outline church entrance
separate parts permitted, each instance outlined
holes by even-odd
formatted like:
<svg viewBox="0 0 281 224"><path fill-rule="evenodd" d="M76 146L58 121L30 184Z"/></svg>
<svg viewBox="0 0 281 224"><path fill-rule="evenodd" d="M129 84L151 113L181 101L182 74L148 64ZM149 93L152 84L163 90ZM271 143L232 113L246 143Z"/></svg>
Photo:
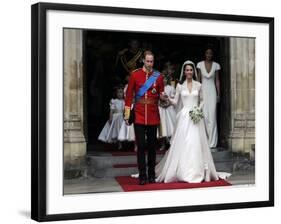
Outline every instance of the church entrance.
<svg viewBox="0 0 281 224"><path fill-rule="evenodd" d="M218 139L218 147L225 147L227 143L230 117L230 96L229 89L230 85L229 60L229 38L224 37L186 35L178 35L154 33L134 33L124 32L94 31L88 30L83 32L84 46L84 55L85 93L84 97L85 105L85 131L87 142L87 148L88 152L108 149L113 150L116 145L103 143L98 140L98 137L109 117L109 103L111 99L115 97L115 88L126 85L126 77L129 72L134 69L142 66L141 57L138 53L147 50L152 50L155 55L155 61L154 68L163 73L169 64L173 69L171 74L172 78L176 83L179 78L182 63L187 60L191 60L196 64L203 59L206 45L211 45L214 50L214 60L220 64L222 69L220 73L221 99L217 105Z"/></svg>

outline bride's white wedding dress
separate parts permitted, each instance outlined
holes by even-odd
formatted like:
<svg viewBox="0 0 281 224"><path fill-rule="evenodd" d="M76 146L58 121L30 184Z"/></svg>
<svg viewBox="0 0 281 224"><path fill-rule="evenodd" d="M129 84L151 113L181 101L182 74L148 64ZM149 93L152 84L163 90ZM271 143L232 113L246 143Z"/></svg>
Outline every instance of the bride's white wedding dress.
<svg viewBox="0 0 281 224"><path fill-rule="evenodd" d="M217 180L220 178L225 179L231 175L227 173L216 172L215 166L209 146L205 128L204 119L202 119L196 124L189 118L189 111L196 105L202 108L203 102L201 91L201 84L196 81L192 81L192 88L190 92L187 86L187 80L182 85L178 83L175 97L171 100L173 104L182 104L182 109L179 110L176 120L175 130L171 140L171 146L162 159L156 166L155 170L156 174L156 182L166 182L164 183L182 181L192 183L198 183L205 181Z"/></svg>

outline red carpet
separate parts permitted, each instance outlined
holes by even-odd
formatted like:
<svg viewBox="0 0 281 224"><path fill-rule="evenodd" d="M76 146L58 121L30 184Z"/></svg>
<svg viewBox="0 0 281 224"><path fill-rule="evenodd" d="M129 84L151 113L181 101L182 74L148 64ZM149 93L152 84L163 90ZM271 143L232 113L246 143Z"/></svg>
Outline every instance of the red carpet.
<svg viewBox="0 0 281 224"><path fill-rule="evenodd" d="M213 181L209 182L195 183L177 182L171 183L156 183L152 184L140 185L138 183L138 178L133 178L129 176L119 176L115 177L117 181L125 192L134 191L141 191L160 190L179 189L198 188L209 187L226 186L230 186L231 184L224 180Z"/></svg>

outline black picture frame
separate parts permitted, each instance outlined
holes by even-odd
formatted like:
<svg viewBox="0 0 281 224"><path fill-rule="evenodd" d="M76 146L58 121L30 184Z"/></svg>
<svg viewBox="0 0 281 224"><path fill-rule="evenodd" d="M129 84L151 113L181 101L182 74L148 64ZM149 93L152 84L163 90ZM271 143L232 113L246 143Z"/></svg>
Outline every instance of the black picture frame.
<svg viewBox="0 0 281 224"><path fill-rule="evenodd" d="M171 213L199 211L228 209L247 208L274 206L274 18L266 17L261 17L202 13L175 11L153 10L148 9L126 8L65 4L42 3L32 4L31 26L32 24L31 37L31 56L32 62L31 69L31 94L32 98L31 113L32 140L31 171L32 176L31 189L32 198L31 203L31 218L38 221L70 220L91 218L108 217L126 216ZM48 10L76 12L87 13L104 13L130 15L176 18L184 18L236 22L249 22L265 24L269 24L269 59L268 57L270 79L269 80L269 160L269 200L263 201L236 203L230 203L210 205L182 206L159 208L120 210L95 212L57 214L46 214L46 207L47 203L46 196L46 146L47 142L46 133L47 122L46 87L46 34L46 27L47 23L46 18L46 14Z"/></svg>

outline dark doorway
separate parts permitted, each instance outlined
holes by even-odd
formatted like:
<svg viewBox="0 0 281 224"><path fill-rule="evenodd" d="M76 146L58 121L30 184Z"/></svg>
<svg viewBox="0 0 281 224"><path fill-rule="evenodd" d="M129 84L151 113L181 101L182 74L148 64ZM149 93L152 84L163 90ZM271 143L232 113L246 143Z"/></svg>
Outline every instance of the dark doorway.
<svg viewBox="0 0 281 224"><path fill-rule="evenodd" d="M147 49L152 50L155 55L155 69L162 71L165 63L169 61L175 66L175 71L174 78L177 79L179 75L182 63L186 60L192 60L195 64L203 59L204 51L206 45L211 44L215 50L215 61L221 64L223 69L228 59L227 53L224 49L227 38L223 37L189 35L150 33L141 33L98 31L88 30L84 32L85 48L84 49L85 71L86 76L85 83L87 92L85 97L86 101L86 119L88 150L102 149L111 146L107 144L102 144L97 140L100 133L109 116L109 105L110 99L114 97L113 89L117 85L126 83L124 79L125 75L120 71L117 58L123 50L127 48L131 40L136 40L142 50ZM218 128L220 133L221 110L222 109L218 108ZM229 82L224 77L222 83ZM224 88L222 84L222 93Z"/></svg>

